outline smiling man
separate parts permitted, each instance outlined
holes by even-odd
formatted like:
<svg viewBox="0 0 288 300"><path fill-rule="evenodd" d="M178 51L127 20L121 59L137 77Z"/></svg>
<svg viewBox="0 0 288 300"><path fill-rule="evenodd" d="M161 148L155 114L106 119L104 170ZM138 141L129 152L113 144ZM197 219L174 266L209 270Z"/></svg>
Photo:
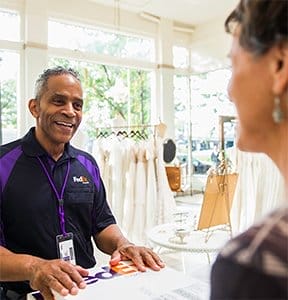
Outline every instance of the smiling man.
<svg viewBox="0 0 288 300"><path fill-rule="evenodd" d="M118 227L106 199L105 189L96 162L90 154L75 148L69 143L80 124L82 118L83 96L82 86L77 73L71 69L58 67L44 71L37 80L35 98L29 101L29 109L36 121L36 127L31 129L23 138L8 144L0 146L0 278L2 289L1 299L26 299L26 294L33 290L39 290L46 300L54 300L51 288L64 296L68 294L77 294L79 288L85 288L85 283L82 277L88 274L86 268L91 268L96 264L91 237L100 250L111 255L110 265L115 265L121 260L131 259L140 271L145 271L147 266L158 272L164 265L158 256L149 248L136 246L125 238Z"/></svg>
<svg viewBox="0 0 288 300"><path fill-rule="evenodd" d="M36 120L36 128L35 132L36 138L51 156L57 161L63 153L65 144L68 143L73 136L80 124L82 119L82 110L83 104L81 84L75 72L75 75L71 69L69 74L65 73L61 74L61 70L59 67L59 76L49 76L51 71L47 71L40 77L36 83L36 98L29 101L29 107L30 111Z"/></svg>

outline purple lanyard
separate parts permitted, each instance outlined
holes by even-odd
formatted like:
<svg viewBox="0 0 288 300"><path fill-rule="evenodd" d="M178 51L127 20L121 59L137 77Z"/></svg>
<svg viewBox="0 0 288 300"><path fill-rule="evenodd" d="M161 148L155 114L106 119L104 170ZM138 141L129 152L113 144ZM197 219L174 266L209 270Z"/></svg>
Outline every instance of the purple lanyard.
<svg viewBox="0 0 288 300"><path fill-rule="evenodd" d="M70 169L70 160L68 160L67 165L66 173L63 184L61 190L60 195L58 192L55 185L53 180L50 175L47 169L44 164L40 158L41 157L37 157L37 158L45 173L54 192L57 198L59 204L58 213L60 221L61 230L63 235L66 236L65 226L64 209L64 201L63 196L66 185L67 184L68 176Z"/></svg>

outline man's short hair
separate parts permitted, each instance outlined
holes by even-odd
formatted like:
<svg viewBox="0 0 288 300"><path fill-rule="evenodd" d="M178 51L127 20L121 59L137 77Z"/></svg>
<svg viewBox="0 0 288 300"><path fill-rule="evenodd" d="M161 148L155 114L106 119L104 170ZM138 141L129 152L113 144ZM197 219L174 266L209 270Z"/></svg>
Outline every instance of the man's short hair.
<svg viewBox="0 0 288 300"><path fill-rule="evenodd" d="M55 76L57 76L65 74L69 74L79 81L80 82L81 82L80 77L78 72L71 68L66 68L61 66L57 66L53 68L49 68L45 70L41 73L36 81L35 86L35 99L39 100L47 89L48 84L47 83L50 77Z"/></svg>

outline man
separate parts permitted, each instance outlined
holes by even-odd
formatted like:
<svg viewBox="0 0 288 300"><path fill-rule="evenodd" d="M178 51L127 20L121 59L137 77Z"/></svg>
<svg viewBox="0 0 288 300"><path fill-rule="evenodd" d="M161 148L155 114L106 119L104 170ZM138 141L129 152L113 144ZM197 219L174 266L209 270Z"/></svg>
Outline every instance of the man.
<svg viewBox="0 0 288 300"><path fill-rule="evenodd" d="M0 278L5 296L9 299L25 299L25 295L33 289L39 290L47 300L53 299L52 289L63 295L77 294L79 288L86 288L82 277L88 274L86 269L94 266L96 262L93 253L92 237L100 250L111 255L110 265L116 265L120 260L131 259L140 271L145 271L145 265L157 271L165 266L160 259L151 249L136 246L125 238L118 227L107 203L105 191L96 162L91 155L73 147L69 143L80 124L82 118L83 96L82 86L77 74L71 69L59 67L43 71L36 83L35 99L29 100L29 109L36 121L36 127L31 129L23 138L0 147L0 226Z"/></svg>

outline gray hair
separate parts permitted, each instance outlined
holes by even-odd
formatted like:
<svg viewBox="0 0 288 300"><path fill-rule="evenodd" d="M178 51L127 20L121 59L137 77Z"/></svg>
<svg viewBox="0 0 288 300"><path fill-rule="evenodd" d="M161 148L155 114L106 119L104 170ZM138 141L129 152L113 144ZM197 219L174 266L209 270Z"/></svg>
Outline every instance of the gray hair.
<svg viewBox="0 0 288 300"><path fill-rule="evenodd" d="M45 70L41 73L36 81L35 86L35 99L39 100L47 89L48 81L50 77L55 76L63 75L64 74L68 74L72 76L80 82L81 82L79 75L80 74L71 68L67 68L60 66L56 66L58 67L50 68Z"/></svg>

